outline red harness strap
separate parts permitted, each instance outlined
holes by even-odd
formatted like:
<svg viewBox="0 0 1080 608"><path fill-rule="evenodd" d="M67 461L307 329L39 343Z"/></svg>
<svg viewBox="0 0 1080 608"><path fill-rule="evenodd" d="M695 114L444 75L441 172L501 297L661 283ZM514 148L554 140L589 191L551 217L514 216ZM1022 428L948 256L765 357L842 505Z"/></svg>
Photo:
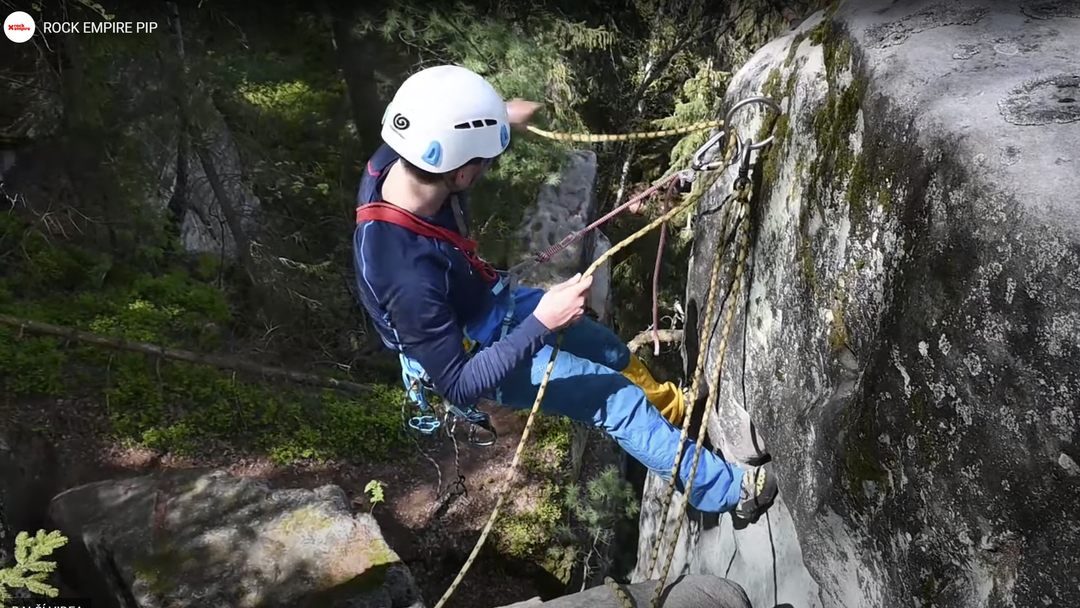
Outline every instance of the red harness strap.
<svg viewBox="0 0 1080 608"><path fill-rule="evenodd" d="M493 283L499 280L498 274L492 266L477 256L478 243L454 232L427 222L396 206L383 202L372 202L358 207L356 217L357 224L366 221L381 221L391 223L407 229L419 235L444 241L449 243L461 251L466 259L481 276L486 280Z"/></svg>

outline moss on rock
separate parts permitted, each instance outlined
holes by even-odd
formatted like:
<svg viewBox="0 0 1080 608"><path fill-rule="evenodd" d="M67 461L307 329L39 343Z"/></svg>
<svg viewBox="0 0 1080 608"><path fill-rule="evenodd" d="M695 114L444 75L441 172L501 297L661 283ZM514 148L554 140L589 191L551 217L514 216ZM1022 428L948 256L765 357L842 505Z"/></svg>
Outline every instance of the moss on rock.
<svg viewBox="0 0 1080 608"><path fill-rule="evenodd" d="M843 411L841 423L842 444L842 478L843 484L853 504L860 508L868 506L864 488L865 482L873 482L887 492L890 488L889 475L886 456L877 444L874 420L877 408L867 407L864 411L850 408Z"/></svg>

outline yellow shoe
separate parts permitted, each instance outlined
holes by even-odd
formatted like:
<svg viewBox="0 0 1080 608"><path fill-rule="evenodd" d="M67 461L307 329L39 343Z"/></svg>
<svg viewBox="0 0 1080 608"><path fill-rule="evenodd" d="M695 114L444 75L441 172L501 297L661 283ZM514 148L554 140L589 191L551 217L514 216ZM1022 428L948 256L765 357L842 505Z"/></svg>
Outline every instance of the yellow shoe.
<svg viewBox="0 0 1080 608"><path fill-rule="evenodd" d="M631 354L629 364L621 373L636 385L644 391L649 402L656 406L664 417L675 426L681 426L685 412L685 396L673 382L660 383L655 380L650 372L640 359Z"/></svg>

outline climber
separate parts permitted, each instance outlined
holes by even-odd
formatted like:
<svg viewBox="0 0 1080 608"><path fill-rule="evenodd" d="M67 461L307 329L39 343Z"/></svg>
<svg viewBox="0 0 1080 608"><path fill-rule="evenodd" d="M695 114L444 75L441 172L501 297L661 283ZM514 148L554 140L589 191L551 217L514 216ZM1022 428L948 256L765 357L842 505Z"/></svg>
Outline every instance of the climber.
<svg viewBox="0 0 1080 608"><path fill-rule="evenodd" d="M359 189L354 244L354 259L359 298L385 344L399 354L407 387L412 379L422 378L449 403L469 406L485 396L513 409L531 409L551 355L557 331L565 330L541 409L604 429L631 455L668 481L679 443L685 395L672 383L659 383L608 327L583 317L586 294L592 281L579 275L546 291L516 286L476 255L476 243L467 238L468 214L463 194L508 147L511 127L523 130L539 105L521 100L506 102L484 78L460 66L441 66L424 69L404 81L383 114L382 145L369 161ZM731 512L751 520L770 505L777 492L773 477L760 467L745 470L704 449L689 502L702 512ZM690 472L694 443L687 439L677 487L682 490Z"/></svg>

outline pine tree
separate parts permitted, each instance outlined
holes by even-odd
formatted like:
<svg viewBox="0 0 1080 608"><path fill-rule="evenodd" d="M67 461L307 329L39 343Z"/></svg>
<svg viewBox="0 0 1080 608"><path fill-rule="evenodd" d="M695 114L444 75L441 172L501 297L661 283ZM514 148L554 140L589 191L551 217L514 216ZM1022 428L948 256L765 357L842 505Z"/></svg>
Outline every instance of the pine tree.
<svg viewBox="0 0 1080 608"><path fill-rule="evenodd" d="M617 528L623 523L635 521L639 510L632 486L621 478L619 470L613 466L609 466L586 484L584 490L576 484L570 484L564 495L564 505L582 531L585 548L577 553L587 574L595 568L605 573L610 566L607 548L615 538ZM600 563L594 566L593 557L599 557ZM563 528L564 536L570 536L570 530Z"/></svg>
<svg viewBox="0 0 1080 608"><path fill-rule="evenodd" d="M67 544L68 539L58 531L47 532L39 529L35 537L31 537L24 531L17 535L15 545L15 565L9 568L0 569L0 605L7 602L12 598L9 589L23 588L32 593L52 598L58 596L59 590L47 583L48 577L56 568L56 562L43 560L57 549Z"/></svg>

